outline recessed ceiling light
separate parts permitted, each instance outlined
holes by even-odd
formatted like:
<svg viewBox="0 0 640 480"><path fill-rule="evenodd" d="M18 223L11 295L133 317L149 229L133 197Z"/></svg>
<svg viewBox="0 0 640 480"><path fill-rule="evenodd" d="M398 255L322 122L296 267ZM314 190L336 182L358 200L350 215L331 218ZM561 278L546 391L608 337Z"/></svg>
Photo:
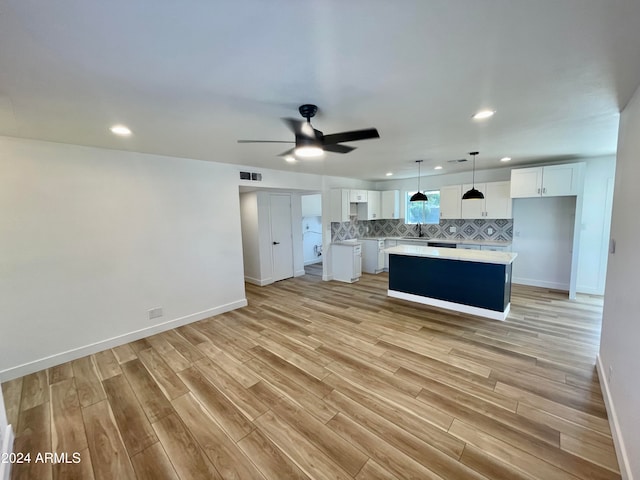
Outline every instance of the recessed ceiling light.
<svg viewBox="0 0 640 480"><path fill-rule="evenodd" d="M480 120L489 118L493 116L496 112L492 110L483 110L474 114L472 118L476 120Z"/></svg>
<svg viewBox="0 0 640 480"><path fill-rule="evenodd" d="M434 167L435 170L439 170L443 169L443 167L439 165Z"/></svg>
<svg viewBox="0 0 640 480"><path fill-rule="evenodd" d="M289 163L296 163L296 158L294 156L290 155L287 155L283 158Z"/></svg>
<svg viewBox="0 0 640 480"><path fill-rule="evenodd" d="M393 175L393 172L387 172L385 175L388 177Z"/></svg>
<svg viewBox="0 0 640 480"><path fill-rule="evenodd" d="M128 136L132 134L131 130L127 127L123 125L115 125L110 128L111 132L117 135L122 136Z"/></svg>
<svg viewBox="0 0 640 480"><path fill-rule="evenodd" d="M511 157L504 157L499 160L502 162L507 162L511 160Z"/></svg>

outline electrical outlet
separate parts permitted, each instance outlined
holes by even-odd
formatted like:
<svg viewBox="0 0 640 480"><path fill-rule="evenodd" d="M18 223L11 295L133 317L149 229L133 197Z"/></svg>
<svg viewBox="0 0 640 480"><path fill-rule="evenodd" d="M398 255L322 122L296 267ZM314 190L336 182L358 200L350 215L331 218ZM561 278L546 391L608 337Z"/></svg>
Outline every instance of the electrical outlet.
<svg viewBox="0 0 640 480"><path fill-rule="evenodd" d="M148 311L148 315L150 320L164 316L163 315L163 311L162 307L156 307L149 310Z"/></svg>
<svg viewBox="0 0 640 480"><path fill-rule="evenodd" d="M449 232L452 233L456 233L457 229L457 227L455 226L450 226L449 228Z"/></svg>
<svg viewBox="0 0 640 480"><path fill-rule="evenodd" d="M489 227L487 230L487 233L490 235L492 235L494 232L493 228Z"/></svg>

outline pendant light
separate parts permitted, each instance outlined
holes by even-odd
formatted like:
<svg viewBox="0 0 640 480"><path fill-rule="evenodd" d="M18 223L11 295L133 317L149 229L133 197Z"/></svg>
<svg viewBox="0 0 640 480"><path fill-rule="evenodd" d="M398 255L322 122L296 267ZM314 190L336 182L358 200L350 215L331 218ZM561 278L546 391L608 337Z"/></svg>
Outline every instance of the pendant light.
<svg viewBox="0 0 640 480"><path fill-rule="evenodd" d="M428 201L428 198L424 193L420 192L420 164L424 161L422 160L416 160L416 163L418 163L419 170L418 181L418 190L415 194L410 197L410 202L415 202L419 201L424 202Z"/></svg>
<svg viewBox="0 0 640 480"><path fill-rule="evenodd" d="M480 152L471 152L469 153L473 158L473 167L472 188L463 194L462 200L477 199L484 199L484 194L475 188L475 156Z"/></svg>

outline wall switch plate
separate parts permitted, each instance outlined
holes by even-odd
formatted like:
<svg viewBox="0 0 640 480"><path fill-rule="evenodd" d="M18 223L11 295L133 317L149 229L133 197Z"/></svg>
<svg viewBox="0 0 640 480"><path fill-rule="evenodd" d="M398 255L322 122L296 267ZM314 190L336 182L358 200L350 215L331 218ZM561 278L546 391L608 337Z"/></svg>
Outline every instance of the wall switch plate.
<svg viewBox="0 0 640 480"><path fill-rule="evenodd" d="M458 228L454 226L450 226L449 228L449 232L452 233L456 233L457 229Z"/></svg>
<svg viewBox="0 0 640 480"><path fill-rule="evenodd" d="M153 319L158 318L163 316L163 311L162 307L158 307L148 310L149 320Z"/></svg>
<svg viewBox="0 0 640 480"><path fill-rule="evenodd" d="M493 228L489 227L487 230L487 233L490 235L492 235L494 232Z"/></svg>

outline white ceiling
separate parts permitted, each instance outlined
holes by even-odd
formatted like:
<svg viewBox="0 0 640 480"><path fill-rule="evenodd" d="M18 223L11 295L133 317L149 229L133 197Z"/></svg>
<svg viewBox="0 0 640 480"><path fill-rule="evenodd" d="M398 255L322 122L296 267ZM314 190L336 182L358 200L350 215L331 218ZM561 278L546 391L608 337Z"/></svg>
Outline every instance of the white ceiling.
<svg viewBox="0 0 640 480"><path fill-rule="evenodd" d="M433 174L434 165L443 164L442 174L470 168L470 164L446 163L479 149L477 169L503 166L497 159L509 155L515 164L615 153L619 113L640 82L640 1L636 0L232 0L109 0L0 0L0 135L14 136L271 168L379 180L390 170L400 177L416 175L414 159L424 159L423 174ZM237 144L236 139L293 140L281 117L299 118L297 107L303 103L316 103L321 110L312 123L326 134L376 126L382 138L351 143L358 149L349 154L327 154L324 159L287 164L278 154L290 147L276 144ZM116 123L127 124L135 133L129 138L114 137L107 128ZM470 119L472 114L483 107L497 110L495 117L482 123Z"/></svg>

